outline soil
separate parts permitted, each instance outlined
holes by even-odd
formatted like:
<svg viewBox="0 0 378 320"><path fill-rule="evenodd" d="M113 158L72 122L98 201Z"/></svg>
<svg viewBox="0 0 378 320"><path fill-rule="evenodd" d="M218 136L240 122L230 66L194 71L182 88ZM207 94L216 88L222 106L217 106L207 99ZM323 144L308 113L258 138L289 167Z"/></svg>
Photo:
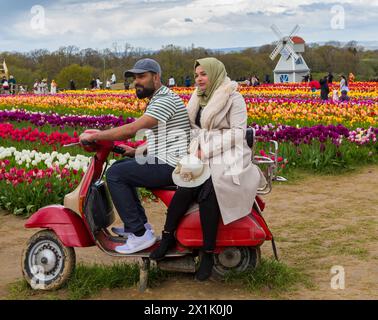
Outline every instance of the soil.
<svg viewBox="0 0 378 320"><path fill-rule="evenodd" d="M90 299L212 299L272 299L276 298L291 299L378 299L378 166L370 166L348 174L333 176L306 176L302 179L292 182L275 184L272 193L264 197L266 204L264 216L276 239L280 260L287 265L298 269L310 279L312 286L300 285L287 291L274 295L269 289L251 293L239 284L210 281L202 283L193 281L193 276L188 274L176 275L161 283L158 287L148 288L144 293L140 293L137 288L110 290L104 290ZM29 230L24 228L25 219L1 212L0 217L0 299L6 299L9 294L9 285L22 278L20 263L22 249L27 240L37 230ZM114 258L108 256L95 247L82 249L75 249L78 261L87 264L97 263L110 264L126 258ZM165 206L159 202L145 202L145 207L151 222L158 234L162 228L165 217ZM332 266L343 266L345 273L345 289L331 289ZM262 247L262 256L266 258L272 256L271 242L266 242Z"/></svg>

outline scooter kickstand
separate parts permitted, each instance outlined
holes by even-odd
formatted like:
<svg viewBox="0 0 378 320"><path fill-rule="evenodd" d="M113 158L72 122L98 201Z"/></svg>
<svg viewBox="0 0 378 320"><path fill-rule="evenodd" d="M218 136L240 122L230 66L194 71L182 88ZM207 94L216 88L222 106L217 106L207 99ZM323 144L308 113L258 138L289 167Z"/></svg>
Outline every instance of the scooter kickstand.
<svg viewBox="0 0 378 320"><path fill-rule="evenodd" d="M142 264L140 268L139 290L139 292L143 293L146 289L148 284L148 275L150 267L150 259L148 258L142 258Z"/></svg>

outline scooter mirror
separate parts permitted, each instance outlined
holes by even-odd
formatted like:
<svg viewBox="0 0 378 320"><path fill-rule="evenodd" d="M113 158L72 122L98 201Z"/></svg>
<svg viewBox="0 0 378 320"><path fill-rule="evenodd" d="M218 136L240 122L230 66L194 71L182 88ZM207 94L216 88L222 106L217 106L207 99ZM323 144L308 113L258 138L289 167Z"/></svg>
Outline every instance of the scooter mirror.
<svg viewBox="0 0 378 320"><path fill-rule="evenodd" d="M287 179L281 176L277 176L273 179L276 181L283 182L289 181Z"/></svg>
<svg viewBox="0 0 378 320"><path fill-rule="evenodd" d="M80 142L76 142L78 143L74 143L63 145L63 147L68 147L80 145Z"/></svg>

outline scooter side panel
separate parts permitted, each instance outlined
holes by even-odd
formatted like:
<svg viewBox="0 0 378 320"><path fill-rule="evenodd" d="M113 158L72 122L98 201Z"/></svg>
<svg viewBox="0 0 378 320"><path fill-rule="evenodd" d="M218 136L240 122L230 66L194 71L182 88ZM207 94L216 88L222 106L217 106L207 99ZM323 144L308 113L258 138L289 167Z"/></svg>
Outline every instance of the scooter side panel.
<svg viewBox="0 0 378 320"><path fill-rule="evenodd" d="M175 191L171 190L165 190L157 189L153 189L152 191L154 195L162 201L168 207L175 193Z"/></svg>
<svg viewBox="0 0 378 320"><path fill-rule="evenodd" d="M253 217L259 224L263 229L266 234L266 240L272 240L273 235L272 234L267 225L266 222L262 216L257 213L258 212L253 211L252 213Z"/></svg>
<svg viewBox="0 0 378 320"><path fill-rule="evenodd" d="M52 205L40 209L28 219L25 225L26 228L41 228L50 229L55 232L66 247L85 247L94 246L95 244L83 221L80 216L61 205Z"/></svg>
<svg viewBox="0 0 378 320"><path fill-rule="evenodd" d="M255 219L250 215L224 226L223 221L219 221L216 247L232 246L257 246L262 244L266 239L266 234L263 229ZM199 216L199 212L195 212L184 217L180 223L177 232L177 239L182 245L190 247L201 247L203 244L202 230Z"/></svg>

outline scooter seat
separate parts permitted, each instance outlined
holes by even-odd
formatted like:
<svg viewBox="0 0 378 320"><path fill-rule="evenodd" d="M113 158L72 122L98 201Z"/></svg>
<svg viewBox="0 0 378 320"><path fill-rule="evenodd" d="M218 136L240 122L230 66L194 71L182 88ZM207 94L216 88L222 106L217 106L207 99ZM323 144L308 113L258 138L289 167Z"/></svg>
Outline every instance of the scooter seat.
<svg viewBox="0 0 378 320"><path fill-rule="evenodd" d="M173 186L167 186L156 188L153 189L165 190L177 191L175 190L177 190L177 186L175 185L171 185Z"/></svg>
<svg viewBox="0 0 378 320"><path fill-rule="evenodd" d="M255 136L255 130L253 128L249 127L248 129L247 127L246 133L246 137L247 143L250 148L253 148L254 144Z"/></svg>

